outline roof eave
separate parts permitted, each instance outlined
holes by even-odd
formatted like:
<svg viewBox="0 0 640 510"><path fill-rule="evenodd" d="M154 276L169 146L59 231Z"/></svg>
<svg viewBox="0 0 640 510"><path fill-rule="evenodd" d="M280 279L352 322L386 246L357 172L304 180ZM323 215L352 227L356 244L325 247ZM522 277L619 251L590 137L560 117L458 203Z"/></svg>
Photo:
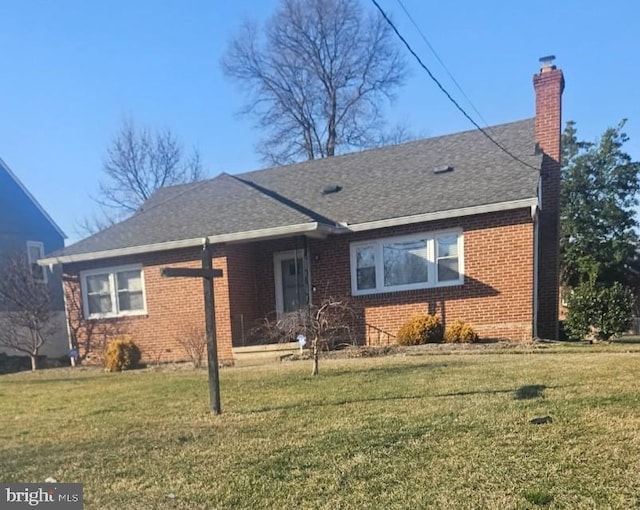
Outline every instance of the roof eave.
<svg viewBox="0 0 640 510"><path fill-rule="evenodd" d="M341 224L348 232L357 232L424 222L495 212L524 208L531 208L532 211L538 207L538 198L536 197L522 199L467 207L400 217L351 224L345 223Z"/></svg>
<svg viewBox="0 0 640 510"><path fill-rule="evenodd" d="M206 243L211 244L230 243L254 240L260 240L297 235L307 235L311 237L325 237L338 228L329 225L311 222L305 223L240 232L215 235L182 240L172 241L122 248L75 254L49 257L38 260L39 265L46 266L99 260L116 257L126 256L200 246Z"/></svg>

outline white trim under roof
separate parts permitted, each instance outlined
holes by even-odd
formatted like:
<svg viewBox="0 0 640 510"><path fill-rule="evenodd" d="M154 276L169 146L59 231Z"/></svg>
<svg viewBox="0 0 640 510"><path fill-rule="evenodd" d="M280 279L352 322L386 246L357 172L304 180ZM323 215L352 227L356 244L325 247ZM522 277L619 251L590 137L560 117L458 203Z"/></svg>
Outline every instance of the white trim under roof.
<svg viewBox="0 0 640 510"><path fill-rule="evenodd" d="M64 255L41 259L37 262L42 266L95 260L161 251L200 246L207 242L208 244L229 243L250 240L259 240L299 234L305 234L316 237L336 231L334 227L319 224L314 222L300 224L225 234L151 244L72 255Z"/></svg>
<svg viewBox="0 0 640 510"><path fill-rule="evenodd" d="M342 224L348 231L357 232L402 225L425 222L486 213L510 210L522 208L530 208L537 207L538 203L538 199L534 196L533 198L523 199L512 201L495 203L469 207L408 216L373 221L353 224Z"/></svg>
<svg viewBox="0 0 640 510"><path fill-rule="evenodd" d="M0 158L0 167L2 167L12 179L27 196L48 221L63 238L64 240L67 236L49 215L29 191L18 178L15 174L5 162Z"/></svg>

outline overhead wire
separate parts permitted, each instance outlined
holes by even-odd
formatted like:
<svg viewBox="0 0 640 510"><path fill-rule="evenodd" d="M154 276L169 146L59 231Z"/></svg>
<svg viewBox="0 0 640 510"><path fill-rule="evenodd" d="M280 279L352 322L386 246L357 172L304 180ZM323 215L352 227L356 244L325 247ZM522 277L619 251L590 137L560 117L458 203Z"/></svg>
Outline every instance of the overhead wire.
<svg viewBox="0 0 640 510"><path fill-rule="evenodd" d="M376 0L371 0L374 5L378 10L394 32L421 67L455 107L489 140L501 150L513 159L523 165L534 170L538 171L541 169L524 161L518 157L503 145L495 139L472 118L466 111L451 95L425 64L402 35Z"/></svg>
<svg viewBox="0 0 640 510"><path fill-rule="evenodd" d="M402 0L396 0L399 5L412 24L434 56L440 64L456 87L485 125L488 126L488 123L467 95L439 55L417 23L403 3Z"/></svg>

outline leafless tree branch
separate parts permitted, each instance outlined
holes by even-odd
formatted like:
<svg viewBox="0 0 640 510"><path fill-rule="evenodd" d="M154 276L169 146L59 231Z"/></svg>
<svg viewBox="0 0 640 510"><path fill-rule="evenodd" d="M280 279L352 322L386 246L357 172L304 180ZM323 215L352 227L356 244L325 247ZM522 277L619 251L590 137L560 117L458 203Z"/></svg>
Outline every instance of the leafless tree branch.
<svg viewBox="0 0 640 510"><path fill-rule="evenodd" d="M309 343L313 360L312 375L319 375L319 353L322 349L335 347L337 343L355 343L355 326L358 313L356 307L345 298L339 299L329 297L324 299L317 305L311 305L295 312L291 312L272 319L266 318L251 332L252 336L262 339L265 343L285 342L297 340L298 335L303 335Z"/></svg>
<svg viewBox="0 0 640 510"><path fill-rule="evenodd" d="M116 318L105 320L91 320L84 317L79 276L66 274L62 276L65 295L67 322L71 346L77 353L74 362L82 363L90 358L95 358L100 361L109 340L122 334L123 328L120 320Z"/></svg>
<svg viewBox="0 0 640 510"><path fill-rule="evenodd" d="M243 112L256 118L258 127L268 132L259 149L267 163L282 164L301 159L328 157L354 148L375 145L384 129L380 103L394 98L394 91L403 84L406 74L406 64L393 42L391 30L379 14L365 13L357 0L282 0L280 7L261 32L256 25L246 22L230 44L222 62L224 73L246 90L247 102Z"/></svg>
<svg viewBox="0 0 640 510"><path fill-rule="evenodd" d="M17 253L9 256L0 265L3 269L0 275L0 345L21 352L30 356L33 371L37 368L37 358L40 348L56 334L57 328L54 319L55 313L52 306L50 288L38 279L27 259L26 255Z"/></svg>
<svg viewBox="0 0 640 510"><path fill-rule="evenodd" d="M204 175L199 153L195 147L188 156L177 138L169 129L153 131L146 128L138 128L131 118L125 118L119 131L108 147L103 165L104 179L100 181L97 196L92 198L100 206L100 214L93 217L87 217L77 226L81 234L93 234L136 212L140 207L154 192L163 187L202 180Z"/></svg>

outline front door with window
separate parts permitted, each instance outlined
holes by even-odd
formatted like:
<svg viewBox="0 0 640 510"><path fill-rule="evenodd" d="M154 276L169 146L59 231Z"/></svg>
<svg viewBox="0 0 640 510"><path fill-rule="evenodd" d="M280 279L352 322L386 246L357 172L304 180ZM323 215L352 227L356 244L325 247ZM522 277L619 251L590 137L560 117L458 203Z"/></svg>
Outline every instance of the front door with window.
<svg viewBox="0 0 640 510"><path fill-rule="evenodd" d="M304 254L303 249L284 252L274 253L274 260L275 287L276 295L276 308L278 315L295 311L307 306L310 300L309 289L309 266L308 261Z"/></svg>

